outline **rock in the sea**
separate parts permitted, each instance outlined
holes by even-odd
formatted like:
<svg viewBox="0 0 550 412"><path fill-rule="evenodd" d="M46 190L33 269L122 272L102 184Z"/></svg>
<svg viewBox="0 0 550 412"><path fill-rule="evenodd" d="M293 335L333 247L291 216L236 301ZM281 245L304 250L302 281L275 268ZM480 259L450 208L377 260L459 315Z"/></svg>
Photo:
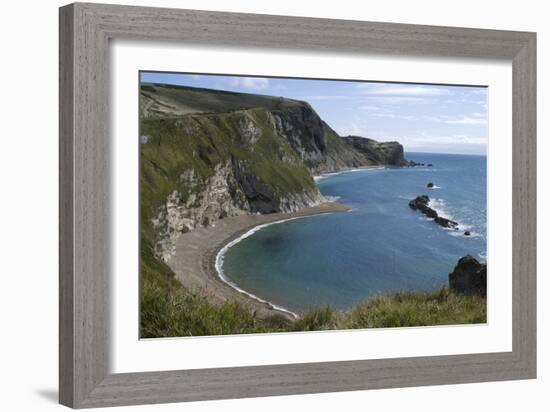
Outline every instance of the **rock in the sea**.
<svg viewBox="0 0 550 412"><path fill-rule="evenodd" d="M430 182L427 184L427 188L433 188L434 187L434 183Z"/></svg>
<svg viewBox="0 0 550 412"><path fill-rule="evenodd" d="M426 166L431 167L434 165L430 163Z"/></svg>
<svg viewBox="0 0 550 412"><path fill-rule="evenodd" d="M430 201L429 197L426 195L421 195L414 199L409 202L409 207L414 210L419 210L425 215L430 218L437 218L437 212L430 208L428 205Z"/></svg>
<svg viewBox="0 0 550 412"><path fill-rule="evenodd" d="M432 218L437 219L438 216L436 211L428 207L426 207L426 209L422 211L428 218Z"/></svg>
<svg viewBox="0 0 550 412"><path fill-rule="evenodd" d="M439 216L438 216L433 220L441 226L447 228L451 229L458 230L458 223L452 220Z"/></svg>
<svg viewBox="0 0 550 412"><path fill-rule="evenodd" d="M452 273L449 274L449 286L451 290L457 293L472 295L477 295L486 297L487 283L487 269L486 264L482 264L470 255L466 255L459 260Z"/></svg>
<svg viewBox="0 0 550 412"><path fill-rule="evenodd" d="M418 209L422 210L423 207L427 207L430 200L428 196L426 195L420 195L422 196L418 196L414 199L409 202L409 206L414 210Z"/></svg>
<svg viewBox="0 0 550 412"><path fill-rule="evenodd" d="M426 195L417 196L417 197L409 202L409 207L414 210L420 210L423 214L429 218L433 218L436 223L443 227L451 229L458 230L458 223L452 220L439 216L435 210L429 207L430 198Z"/></svg>
<svg viewBox="0 0 550 412"><path fill-rule="evenodd" d="M471 232L469 231L465 231L464 234L466 236L470 236L471 234Z"/></svg>
<svg viewBox="0 0 550 412"><path fill-rule="evenodd" d="M430 201L429 197L426 195L421 195L414 199L409 202L409 207L414 210L419 210L425 215L430 218L437 218L437 212L429 207L428 205Z"/></svg>

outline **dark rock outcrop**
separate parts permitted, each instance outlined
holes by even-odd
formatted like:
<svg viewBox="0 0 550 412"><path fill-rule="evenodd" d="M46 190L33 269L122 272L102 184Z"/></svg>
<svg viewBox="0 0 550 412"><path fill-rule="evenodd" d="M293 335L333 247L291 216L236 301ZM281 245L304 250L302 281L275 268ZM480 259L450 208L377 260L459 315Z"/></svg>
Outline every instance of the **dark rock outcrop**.
<svg viewBox="0 0 550 412"><path fill-rule="evenodd" d="M443 227L455 230L458 230L458 223L454 221L440 216L436 216L434 220L436 223Z"/></svg>
<svg viewBox="0 0 550 412"><path fill-rule="evenodd" d="M430 218L435 218L438 216L436 211L428 206L430 201L429 197L426 195L422 195L417 197L409 202L409 207L414 210L419 210L425 215Z"/></svg>
<svg viewBox="0 0 550 412"><path fill-rule="evenodd" d="M339 136L327 123L323 121L307 102L295 102L294 106L286 107L282 110L270 110L274 128L279 136L288 142L309 169L312 174L318 174L368 166L393 166L400 167L410 165L405 159L403 146L397 142L379 142L372 139L356 136Z"/></svg>
<svg viewBox="0 0 550 412"><path fill-rule="evenodd" d="M422 196L418 196L414 199L409 202L409 206L414 210L420 209L422 212L424 208L427 208L430 201L429 197L426 195L420 195Z"/></svg>
<svg viewBox="0 0 550 412"><path fill-rule="evenodd" d="M439 216L437 212L429 206L430 200L427 195L422 195L417 197L409 202L409 207L414 210L420 210L423 214L429 218L433 218L436 223L443 227L451 229L458 230L458 223L452 220Z"/></svg>
<svg viewBox="0 0 550 412"><path fill-rule="evenodd" d="M241 206L241 209L248 210L254 213L258 212L263 214L276 212L280 210L280 205L276 196L272 188L265 184L246 166L245 162L239 162L232 158L232 171L238 184L240 191L235 190L230 192L235 204L238 197L236 194L242 191L248 204L246 208Z"/></svg>
<svg viewBox="0 0 550 412"><path fill-rule="evenodd" d="M429 182L427 185L427 188L433 188L434 187L434 183L433 182Z"/></svg>
<svg viewBox="0 0 550 412"><path fill-rule="evenodd" d="M486 264L482 264L470 255L466 255L459 260L452 273L449 274L449 286L452 291L462 294L475 295L486 297L487 291L487 268Z"/></svg>
<svg viewBox="0 0 550 412"><path fill-rule="evenodd" d="M464 234L466 236L470 236L471 234L471 232L469 231L465 231Z"/></svg>
<svg viewBox="0 0 550 412"><path fill-rule="evenodd" d="M397 142L379 142L372 139L350 135L342 137L343 141L350 146L356 151L361 154L367 159L374 164L394 166L400 167L409 166L409 162L405 160L403 146Z"/></svg>

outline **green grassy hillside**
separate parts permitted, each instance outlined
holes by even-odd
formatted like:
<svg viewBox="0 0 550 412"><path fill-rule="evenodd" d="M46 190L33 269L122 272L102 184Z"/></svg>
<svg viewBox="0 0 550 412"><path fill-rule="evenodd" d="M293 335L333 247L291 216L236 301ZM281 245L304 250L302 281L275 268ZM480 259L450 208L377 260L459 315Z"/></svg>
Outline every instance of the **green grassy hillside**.
<svg viewBox="0 0 550 412"><path fill-rule="evenodd" d="M196 113L217 113L261 107L270 110L283 110L293 106L305 104L303 102L281 97L233 92L218 90L198 88L183 86L142 83L141 88L141 94L140 109L143 117L177 117L185 114Z"/></svg>
<svg viewBox="0 0 550 412"><path fill-rule="evenodd" d="M315 189L314 182L309 172L285 139L279 138L269 124L269 114L263 108L212 115L188 115L176 119L154 118L142 120L141 136L147 136L147 143L141 145L141 158L142 208L146 213L155 207L175 189L180 190L183 202L187 199L191 191L199 192L204 188L201 184L214 174L216 165L234 161L245 163L249 170L276 193L281 195ZM197 185L178 184L178 176L185 170L193 170L197 181ZM243 124L248 122L256 127L253 137L243 134Z"/></svg>
<svg viewBox="0 0 550 412"><path fill-rule="evenodd" d="M161 228L155 231L151 222L172 193L177 193L175 203L187 209L199 208L208 195L210 181L217 172L227 183L225 199L221 194L218 202L222 207L218 210L207 210L200 217L209 221L225 217L223 213L230 214L233 206L252 212L278 211L285 208L284 199L290 196L307 196L314 198L318 193L311 174L287 141L276 134L270 123L270 114L265 109L257 108L226 113L205 115L188 115L177 118L146 118L141 121L141 133L142 137L140 174L141 216L142 233L146 244L156 243ZM228 204L223 208L224 198Z"/></svg>
<svg viewBox="0 0 550 412"><path fill-rule="evenodd" d="M252 333L306 331L392 327L430 326L481 323L486 323L486 299L478 296L457 295L446 288L432 292L404 292L376 297L356 306L349 311L341 311L328 307L313 309L304 314L297 320L290 320L280 314L265 318L261 318L245 305L235 302L216 305L209 303L205 296L191 293L172 277L165 273L161 274L157 271L144 270L142 265L141 326L141 337L162 337L195 336Z"/></svg>

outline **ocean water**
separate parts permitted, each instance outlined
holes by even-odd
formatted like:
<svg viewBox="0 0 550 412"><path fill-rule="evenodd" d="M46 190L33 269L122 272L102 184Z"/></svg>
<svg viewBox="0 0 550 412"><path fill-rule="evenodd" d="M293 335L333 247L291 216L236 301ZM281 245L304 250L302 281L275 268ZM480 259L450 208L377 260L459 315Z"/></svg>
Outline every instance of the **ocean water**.
<svg viewBox="0 0 550 412"><path fill-rule="evenodd" d="M350 212L328 214L293 220L265 227L228 249L224 255L223 268L225 276L249 293L295 312L326 305L346 309L372 295L403 290L429 290L447 285L449 274L460 257L469 254L481 260L486 260L486 157L442 154L407 153L406 157L418 162L433 163L433 167L391 168L354 171L321 177L316 181L323 195L340 197L338 201L352 207ZM458 221L461 231L455 232L441 227L407 205L410 199L425 193L432 199L431 206L441 215ZM428 182L434 182L436 189L426 188ZM471 231L472 236L464 236L464 229Z"/></svg>

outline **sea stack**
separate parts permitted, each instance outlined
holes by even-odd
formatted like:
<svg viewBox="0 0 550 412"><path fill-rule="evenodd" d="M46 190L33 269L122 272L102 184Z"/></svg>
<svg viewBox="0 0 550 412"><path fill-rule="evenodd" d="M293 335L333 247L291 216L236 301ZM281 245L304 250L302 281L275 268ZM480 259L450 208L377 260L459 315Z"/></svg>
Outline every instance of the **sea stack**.
<svg viewBox="0 0 550 412"><path fill-rule="evenodd" d="M458 223L452 220L439 216L437 212L433 209L429 207L430 198L426 195L417 196L417 197L409 202L409 207L414 210L420 210L423 214L429 218L433 218L436 223L443 227L455 230L458 230Z"/></svg>
<svg viewBox="0 0 550 412"><path fill-rule="evenodd" d="M436 211L430 208L428 205L430 201L429 197L426 195L417 196L417 197L409 202L409 207L414 210L419 210L425 215L430 218L435 218L438 216Z"/></svg>

